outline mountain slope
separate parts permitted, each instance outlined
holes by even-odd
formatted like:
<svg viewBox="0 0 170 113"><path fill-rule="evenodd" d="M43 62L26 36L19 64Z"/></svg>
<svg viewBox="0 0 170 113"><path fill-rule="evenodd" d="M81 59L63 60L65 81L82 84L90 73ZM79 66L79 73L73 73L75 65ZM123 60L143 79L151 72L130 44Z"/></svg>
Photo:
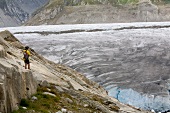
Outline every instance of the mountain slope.
<svg viewBox="0 0 170 113"><path fill-rule="evenodd" d="M1 91L0 92L1 96L0 101L1 101L0 106L0 112L6 113L10 113L14 110L18 109L19 104L22 98L30 98L32 94L36 92L37 85L51 83L57 87L59 87L64 90L68 91L64 93L70 93L72 97L78 99L82 101L90 102L89 107L98 108L93 110L99 111L103 113L113 113L117 112L121 113L128 112L141 113L145 112L138 109L138 110L128 106L120 103L116 100L108 96L106 91L100 86L94 82L89 80L79 73L69 68L62 65L59 65L45 59L39 55L33 50L31 49L32 56L31 57L31 70L25 70L23 66L24 64L21 58L23 57L22 52L23 46L11 33L7 31L2 31L4 32L0 32L0 87ZM89 95L98 95L97 100L92 100ZM86 98L83 96L86 91L89 98ZM114 108L110 108L111 105ZM66 108L67 106L62 105ZM114 109L116 106L116 110Z"/></svg>
<svg viewBox="0 0 170 113"><path fill-rule="evenodd" d="M65 0L64 2L57 0L51 0L51 2L44 7L39 11L37 11L34 15L26 24L27 25L32 25L51 24L49 25L56 24L83 24L100 23L104 23L135 22L146 22L151 21L149 22L162 21L168 21L170 18L170 11L169 4L163 0L158 2L159 1L142 0L134 0L130 1L124 0L120 0L113 2L109 0L99 1L100 0L95 1L91 0L71 1Z"/></svg>
<svg viewBox="0 0 170 113"><path fill-rule="evenodd" d="M0 27L11 26L17 26L22 24L20 23L24 23L28 18L29 20L29 18L33 12L48 2L48 0L35 0L37 1L33 0L1 0L0 3Z"/></svg>

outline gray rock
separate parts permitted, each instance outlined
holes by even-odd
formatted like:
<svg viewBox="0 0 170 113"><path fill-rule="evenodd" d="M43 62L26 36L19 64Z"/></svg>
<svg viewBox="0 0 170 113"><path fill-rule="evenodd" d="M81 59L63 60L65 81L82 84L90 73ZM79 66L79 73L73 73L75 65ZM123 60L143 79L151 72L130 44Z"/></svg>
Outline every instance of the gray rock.
<svg viewBox="0 0 170 113"><path fill-rule="evenodd" d="M65 99L68 103L72 104L74 102L69 98L65 98Z"/></svg>
<svg viewBox="0 0 170 113"><path fill-rule="evenodd" d="M34 95L31 99L34 101L39 99L35 96Z"/></svg>
<svg viewBox="0 0 170 113"><path fill-rule="evenodd" d="M65 92L64 91L60 86L55 86L55 89L61 93Z"/></svg>
<svg viewBox="0 0 170 113"><path fill-rule="evenodd" d="M26 110L28 108L26 107L21 107Z"/></svg>
<svg viewBox="0 0 170 113"><path fill-rule="evenodd" d="M44 87L50 87L50 84L45 80L41 82L40 85Z"/></svg>
<svg viewBox="0 0 170 113"><path fill-rule="evenodd" d="M48 92L43 92L43 94L48 95L55 97L56 97L56 95Z"/></svg>
<svg viewBox="0 0 170 113"><path fill-rule="evenodd" d="M61 109L62 113L67 113L67 109L63 108Z"/></svg>
<svg viewBox="0 0 170 113"><path fill-rule="evenodd" d="M82 105L85 107L86 107L90 106L87 104Z"/></svg>

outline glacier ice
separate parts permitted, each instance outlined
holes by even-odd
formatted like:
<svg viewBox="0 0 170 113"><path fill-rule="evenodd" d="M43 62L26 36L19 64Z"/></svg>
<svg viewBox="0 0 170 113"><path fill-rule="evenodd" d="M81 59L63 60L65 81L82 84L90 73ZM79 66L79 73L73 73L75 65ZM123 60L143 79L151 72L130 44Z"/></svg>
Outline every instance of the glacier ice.
<svg viewBox="0 0 170 113"><path fill-rule="evenodd" d="M160 96L151 95L139 93L135 91L132 89L122 89L118 87L112 87L108 86L107 88L106 86L106 90L108 90L108 94L113 97L120 101L121 102L140 108L149 110L153 110L152 109L157 112L164 112L170 110L170 99L169 95L164 97Z"/></svg>

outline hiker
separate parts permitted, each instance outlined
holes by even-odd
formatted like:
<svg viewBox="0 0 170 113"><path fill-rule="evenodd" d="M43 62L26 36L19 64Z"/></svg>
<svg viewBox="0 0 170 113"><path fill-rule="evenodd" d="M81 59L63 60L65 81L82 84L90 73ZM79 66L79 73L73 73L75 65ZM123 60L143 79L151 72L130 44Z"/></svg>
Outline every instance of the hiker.
<svg viewBox="0 0 170 113"><path fill-rule="evenodd" d="M23 57L25 64L25 69L27 69L27 65L29 70L30 68L30 64L29 57L31 54L29 50L28 51L29 47L27 45L23 51L24 57L24 59Z"/></svg>

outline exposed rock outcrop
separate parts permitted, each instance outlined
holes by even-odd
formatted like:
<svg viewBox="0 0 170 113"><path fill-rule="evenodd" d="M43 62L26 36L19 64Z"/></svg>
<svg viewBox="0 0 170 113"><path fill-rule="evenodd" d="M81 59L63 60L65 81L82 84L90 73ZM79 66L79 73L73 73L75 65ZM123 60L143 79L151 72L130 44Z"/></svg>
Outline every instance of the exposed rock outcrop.
<svg viewBox="0 0 170 113"><path fill-rule="evenodd" d="M28 98L33 94L36 92L37 84L41 84L44 80L48 81L43 85L48 85L48 82L56 85L63 89L67 90L68 93L73 95L78 99L89 103L96 108L102 112L111 113L119 112L123 113L127 111L128 112L130 112L141 113L145 111L137 110L135 109L126 105L120 103L116 100L108 96L106 91L100 86L94 82L89 80L84 76L69 68L61 65L59 65L47 60L40 56L31 49L32 56L31 59L31 70L25 70L23 66L24 64L22 60L21 59L23 55L22 54L23 45L9 32L7 31L3 31L5 32L0 32L0 103L0 112L7 113L9 113L16 109L18 109L18 106L22 98ZM87 97L83 95L86 91L88 95L98 95L105 100L115 104L114 106L110 106L99 103L96 101L91 101L90 98L85 98ZM118 111L115 111L114 107L118 108Z"/></svg>
<svg viewBox="0 0 170 113"><path fill-rule="evenodd" d="M18 106L22 98L27 98L29 97L36 92L37 87L37 83L35 79L33 77L32 71L20 69L21 64L22 63L15 60L16 56L15 54L14 47L10 47L12 46L6 41L9 38L13 38L11 34L7 31L0 33L0 112L5 113L9 113L13 111L14 109L18 109ZM15 41L10 41L10 43L15 43L16 39Z"/></svg>

